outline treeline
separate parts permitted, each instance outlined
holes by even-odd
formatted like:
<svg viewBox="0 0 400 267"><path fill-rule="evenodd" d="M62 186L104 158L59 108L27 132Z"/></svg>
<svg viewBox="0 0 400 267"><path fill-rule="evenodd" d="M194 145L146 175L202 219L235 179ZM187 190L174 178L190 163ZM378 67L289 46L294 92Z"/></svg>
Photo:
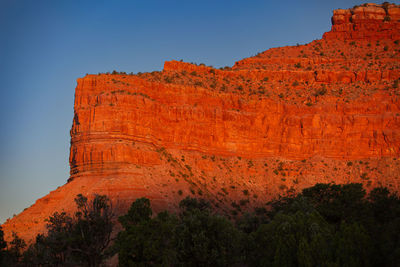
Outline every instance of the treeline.
<svg viewBox="0 0 400 267"><path fill-rule="evenodd" d="M180 202L179 212L175 213L164 211L154 215L149 200L145 198L137 199L131 206L127 214L117 218L123 228L112 241L111 234L115 222L107 196L96 196L90 202L80 194L76 199L78 210L72 218L64 213L56 213L47 220L48 235L37 235L36 242L26 249L23 242L16 235L7 247L0 230L0 261L6 266L99 266L108 258L118 253L119 265L124 266L400 266L400 198L383 187L375 188L367 195L361 184L336 185L332 184L318 184L304 190L296 196L283 197L269 203L264 207L256 208L253 213L247 213L235 222L215 212L207 201L200 199L186 198Z"/></svg>
<svg viewBox="0 0 400 267"><path fill-rule="evenodd" d="M95 195L92 201L88 201L88 199L80 194L74 199L77 206L77 211L72 217L64 212L60 213L56 212L46 220L47 235L39 234L36 238L36 242L32 244L27 248L25 242L13 232L13 238L8 247L4 246L0 251L0 260L1 266L100 266L103 261L109 256L108 249L111 241L111 237L114 221L114 215L110 204L110 200L104 195ZM0 228L0 244L4 243L3 234Z"/></svg>

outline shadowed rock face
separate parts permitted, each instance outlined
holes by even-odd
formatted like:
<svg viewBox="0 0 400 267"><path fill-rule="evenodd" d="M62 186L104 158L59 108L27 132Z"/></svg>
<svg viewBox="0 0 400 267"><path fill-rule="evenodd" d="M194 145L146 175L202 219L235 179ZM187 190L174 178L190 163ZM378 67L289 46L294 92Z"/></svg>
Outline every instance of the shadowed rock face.
<svg viewBox="0 0 400 267"><path fill-rule="evenodd" d="M95 193L110 195L118 214L124 212L135 198L144 196L151 199L155 210L167 209L174 210L180 200L188 195L209 199L216 208L233 216L280 195L292 193L319 182L347 183L362 182L368 188L383 185L398 193L400 166L400 101L399 86L400 70L400 53L399 6L369 4L347 10L334 10L332 31L324 34L323 39L303 45L270 49L255 56L236 62L233 67L221 69L175 61L166 62L163 71L135 75L119 74L88 75L79 79L76 89L70 153L71 176L68 183L39 200L32 206L3 225L7 239L13 230L28 241L39 232L44 230L44 220L54 212L62 210L70 212L74 210L73 198L80 193L90 196Z"/></svg>

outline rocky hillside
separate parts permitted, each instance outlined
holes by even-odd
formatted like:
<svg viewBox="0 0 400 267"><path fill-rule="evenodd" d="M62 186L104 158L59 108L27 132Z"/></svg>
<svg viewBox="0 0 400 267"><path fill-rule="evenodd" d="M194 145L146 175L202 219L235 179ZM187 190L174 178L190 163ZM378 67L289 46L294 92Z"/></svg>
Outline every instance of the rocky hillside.
<svg viewBox="0 0 400 267"><path fill-rule="evenodd" d="M307 44L270 49L255 56L236 62L234 66L217 69L207 66L175 61L166 62L163 71L133 75L122 73L91 75L79 79L76 89L70 155L71 176L68 183L40 199L32 206L3 225L7 239L13 230L28 241L44 229L45 219L57 210L72 211L74 198L79 192L89 196L97 193L110 195L117 212L124 212L135 198L145 196L151 199L155 210L163 208L175 209L178 202L186 196L207 198L219 210L235 217L280 195L291 194L319 182L345 183L361 182L368 188L383 185L394 191L400 191L400 7L392 4L367 4L350 9L333 11L332 30L324 34L323 38Z"/></svg>

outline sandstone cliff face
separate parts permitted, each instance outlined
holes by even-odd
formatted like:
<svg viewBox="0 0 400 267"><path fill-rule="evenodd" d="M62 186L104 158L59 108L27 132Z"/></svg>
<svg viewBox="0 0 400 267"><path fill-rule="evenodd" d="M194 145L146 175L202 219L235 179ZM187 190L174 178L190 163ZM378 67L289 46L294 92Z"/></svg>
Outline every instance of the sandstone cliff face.
<svg viewBox="0 0 400 267"><path fill-rule="evenodd" d="M376 4L366 4L349 9L339 9L334 11L332 19L332 31L324 34L324 38L329 39L341 39L345 40L354 39L384 39L388 38L393 39L397 39L400 37L399 33L400 25L400 10L399 6L392 4L384 4L380 5Z"/></svg>
<svg viewBox="0 0 400 267"><path fill-rule="evenodd" d="M135 148L134 142L143 142L170 149L196 150L203 153L219 155L235 155L249 158L278 156L293 159L302 159L318 155L325 157L343 159L357 159L369 157L397 156L399 152L400 136L400 115L399 98L390 96L381 92L367 97L361 97L351 103L341 102L335 97L326 96L323 103L310 106L303 104L293 104L257 96L244 96L234 93L216 93L200 87L191 87L179 85L168 85L144 81L136 77L103 75L105 76L88 76L78 81L75 108L75 119L71 132L71 179L81 175L83 171L91 171L97 167L104 168L104 164L112 164L121 163L147 165L156 165L159 161L157 153L143 153ZM108 87L112 79L123 81L122 86Z"/></svg>
<svg viewBox="0 0 400 267"><path fill-rule="evenodd" d="M399 7L394 5L367 5L345 10L334 10L332 31L324 34L324 38L305 45L270 49L253 57L236 62L233 67L221 69L175 61L166 62L163 71L135 75L117 74L88 75L79 79L76 89L70 151L71 176L68 183L38 201L31 207L3 225L7 239L13 230L28 240L44 229L44 220L55 211L63 209L69 212L73 210L73 198L79 193L90 195L97 193L109 195L119 213L124 212L133 200L142 196L150 197L156 210L165 208L174 209L179 201L187 195L208 198L215 207L233 216L280 195L293 193L318 182L346 183L362 181L368 189L383 184L398 193L400 168L400 97L399 89L400 69L400 48Z"/></svg>

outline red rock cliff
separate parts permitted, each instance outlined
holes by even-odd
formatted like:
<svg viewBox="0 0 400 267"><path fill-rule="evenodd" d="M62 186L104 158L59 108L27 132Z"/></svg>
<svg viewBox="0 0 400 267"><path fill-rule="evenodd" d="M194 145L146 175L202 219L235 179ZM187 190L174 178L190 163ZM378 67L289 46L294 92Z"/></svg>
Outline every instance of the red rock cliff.
<svg viewBox="0 0 400 267"><path fill-rule="evenodd" d="M332 23L332 31L324 34L324 38L329 39L342 39L346 40L353 39L383 39L387 38L394 39L398 39L400 36L399 32L400 28L400 7L394 4L381 4L383 5L373 4L366 4L349 9L338 9L333 12Z"/></svg>
<svg viewBox="0 0 400 267"><path fill-rule="evenodd" d="M38 201L31 207L3 225L7 239L14 230L28 240L44 229L44 220L56 210L73 211L73 198L79 193L90 195L94 193L108 194L114 202L118 212L122 213L136 197L146 196L150 198L157 211L163 208L174 209L179 201L187 195L208 198L215 207L231 214L236 214L231 201L245 200L248 209L279 195L294 192L318 182L331 182L335 183L362 182L368 189L381 184L399 192L400 116L400 53L399 6L367 4L347 10L334 10L332 31L324 34L324 38L305 45L270 49L255 56L236 62L234 66L221 69L175 61L166 62L163 71L135 75L119 74L88 75L79 79L76 89L70 153L71 176L68 183Z"/></svg>

